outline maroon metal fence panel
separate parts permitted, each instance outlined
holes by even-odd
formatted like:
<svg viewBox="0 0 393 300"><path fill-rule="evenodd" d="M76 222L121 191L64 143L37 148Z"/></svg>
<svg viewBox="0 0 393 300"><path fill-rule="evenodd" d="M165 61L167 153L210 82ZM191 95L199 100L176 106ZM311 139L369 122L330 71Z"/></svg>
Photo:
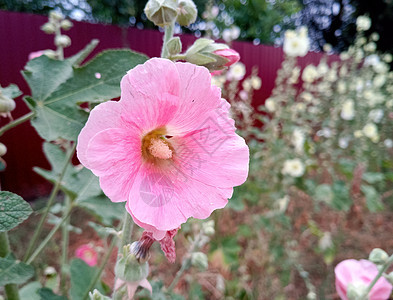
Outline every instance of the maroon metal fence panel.
<svg viewBox="0 0 393 300"><path fill-rule="evenodd" d="M10 12L0 11L0 84L4 87L11 83L16 83L26 96L31 93L20 72L26 63L30 52L44 49L53 48L53 36L46 35L40 30L40 26L46 22L47 18L43 16ZM0 174L2 189L18 193L28 199L45 194L49 191L50 186L31 170L34 166L49 167L42 153L42 141L29 124L26 123L5 133L0 139L8 148L8 152L4 157L8 165L6 171ZM67 34L72 38L72 45L65 50L65 56L73 55L94 38L100 39L100 43L92 56L105 49L112 48L128 47L136 51L144 53L151 57L159 56L163 33L153 30L141 30L134 28L122 28L117 26L74 22L74 26ZM240 53L242 62L246 65L249 74L255 64L259 70L259 75L262 79L262 88L254 93L254 105L259 106L269 96L273 88L277 71L283 59L283 52L281 48L261 45L256 46L247 42L234 42L232 47ZM18 118L29 111L21 99L17 99L17 109L13 113L13 117ZM321 55L312 53L300 60L302 65L312 62L316 63ZM189 35L182 35L182 41L185 48L192 44L196 37ZM7 122L3 117L0 121L0 127Z"/></svg>

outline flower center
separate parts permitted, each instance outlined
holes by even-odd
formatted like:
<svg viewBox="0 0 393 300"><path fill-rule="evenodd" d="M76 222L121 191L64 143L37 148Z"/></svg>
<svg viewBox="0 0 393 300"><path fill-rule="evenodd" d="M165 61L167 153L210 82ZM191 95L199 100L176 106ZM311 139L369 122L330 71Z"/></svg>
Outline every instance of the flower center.
<svg viewBox="0 0 393 300"><path fill-rule="evenodd" d="M168 159L172 157L172 151L169 147L167 143L162 139L160 139L154 138L156 139L152 139L150 145L148 149L153 156L160 159Z"/></svg>
<svg viewBox="0 0 393 300"><path fill-rule="evenodd" d="M165 128L159 128L152 131L145 135L142 139L142 155L146 162L147 161L156 164L162 161L168 160L172 158L174 153L174 150L169 140L170 137L167 137Z"/></svg>

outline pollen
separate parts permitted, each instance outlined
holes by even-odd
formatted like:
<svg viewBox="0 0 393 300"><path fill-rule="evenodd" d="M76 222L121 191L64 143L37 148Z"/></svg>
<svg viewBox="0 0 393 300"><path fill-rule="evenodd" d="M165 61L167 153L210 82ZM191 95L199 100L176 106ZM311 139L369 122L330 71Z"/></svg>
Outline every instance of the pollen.
<svg viewBox="0 0 393 300"><path fill-rule="evenodd" d="M170 159L172 156L172 151L168 145L164 140L157 138L155 138L151 140L151 142L149 148L148 148L150 153L155 157L161 159Z"/></svg>

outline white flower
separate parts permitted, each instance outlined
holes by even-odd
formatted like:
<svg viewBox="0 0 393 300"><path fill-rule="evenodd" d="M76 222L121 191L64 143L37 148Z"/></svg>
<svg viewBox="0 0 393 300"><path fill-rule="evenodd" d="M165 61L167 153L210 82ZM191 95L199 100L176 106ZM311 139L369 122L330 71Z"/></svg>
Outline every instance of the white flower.
<svg viewBox="0 0 393 300"><path fill-rule="evenodd" d="M311 83L319 77L319 74L317 68L313 65L309 64L311 65L307 65L303 71L302 76L302 80L306 82Z"/></svg>
<svg viewBox="0 0 393 300"><path fill-rule="evenodd" d="M379 139L378 131L377 126L373 123L367 123L363 128L363 130L362 131L365 136L373 140Z"/></svg>
<svg viewBox="0 0 393 300"><path fill-rule="evenodd" d="M393 58L392 54L388 53L383 56L383 60L387 63L391 63L393 59Z"/></svg>
<svg viewBox="0 0 393 300"><path fill-rule="evenodd" d="M293 159L285 160L284 165L282 170L282 174L285 175L289 175L293 177L300 177L304 174L305 170L305 167L301 160L297 158Z"/></svg>
<svg viewBox="0 0 393 300"><path fill-rule="evenodd" d="M359 16L356 21L357 29L359 31L367 31L371 26L371 19L369 17L365 16Z"/></svg>
<svg viewBox="0 0 393 300"><path fill-rule="evenodd" d="M385 105L386 105L387 108L392 108L393 106L393 99L389 100L388 100Z"/></svg>
<svg viewBox="0 0 393 300"><path fill-rule="evenodd" d="M384 74L379 74L373 79L373 83L376 88L380 88L381 87L385 84L386 80L386 75Z"/></svg>
<svg viewBox="0 0 393 300"><path fill-rule="evenodd" d="M374 52L376 49L377 48L375 43L373 42L371 42L369 43L364 46L364 50L370 52Z"/></svg>
<svg viewBox="0 0 393 300"><path fill-rule="evenodd" d="M256 76L252 76L251 79L251 85L254 90L257 90L261 88L262 82L260 77Z"/></svg>
<svg viewBox="0 0 393 300"><path fill-rule="evenodd" d="M242 84L244 90L249 91L250 91L252 87L251 80L249 79L247 79L243 81Z"/></svg>
<svg viewBox="0 0 393 300"><path fill-rule="evenodd" d="M351 120L354 118L355 114L354 105L354 101L350 99L348 99L343 103L340 116L341 116L342 119L347 120Z"/></svg>
<svg viewBox="0 0 393 300"><path fill-rule="evenodd" d="M320 63L318 66L318 71L320 75L325 75L329 70L329 66L325 63Z"/></svg>
<svg viewBox="0 0 393 300"><path fill-rule="evenodd" d="M382 120L384 113L382 109L374 109L370 111L368 116L370 120L374 122L374 123L378 123Z"/></svg>
<svg viewBox="0 0 393 300"><path fill-rule="evenodd" d="M276 103L272 98L268 98L265 102L265 106L266 108L269 112L273 112L275 111L277 107L276 108Z"/></svg>
<svg viewBox="0 0 393 300"><path fill-rule="evenodd" d="M298 81L298 77L299 79L301 69L297 66L292 69L291 77L288 80L289 83L292 84L296 84Z"/></svg>
<svg viewBox="0 0 393 300"><path fill-rule="evenodd" d="M328 138L332 137L332 130L329 128L325 128L327 127L323 128L317 132L317 136L322 136L326 138Z"/></svg>
<svg viewBox="0 0 393 300"><path fill-rule="evenodd" d="M245 90L243 90L239 92L239 97L244 101L246 101L248 98L248 92Z"/></svg>
<svg viewBox="0 0 393 300"><path fill-rule="evenodd" d="M218 87L223 88L224 82L225 84L226 78L223 76L212 76L211 82L213 86L214 85Z"/></svg>
<svg viewBox="0 0 393 300"><path fill-rule="evenodd" d="M367 66L373 66L380 63L381 62L379 56L375 54L371 54L373 55L370 55L365 58L364 65Z"/></svg>
<svg viewBox="0 0 393 300"><path fill-rule="evenodd" d="M300 56L301 57L305 56L308 52L309 51L310 43L307 34L307 30L305 27L301 27L298 32L291 30L286 31L285 34L283 49L285 53L289 56L294 57Z"/></svg>
<svg viewBox="0 0 393 300"><path fill-rule="evenodd" d="M292 142L295 148L295 151L298 153L303 153L304 148L305 136L303 132L300 128L295 128L292 135Z"/></svg>
<svg viewBox="0 0 393 300"><path fill-rule="evenodd" d="M338 141L338 144L340 148L345 149L348 147L349 141L350 139L347 137L340 137Z"/></svg>
<svg viewBox="0 0 393 300"><path fill-rule="evenodd" d="M227 74L227 78L230 80L238 80L238 81L243 79L245 75L246 71L245 65L239 61L231 66Z"/></svg>
<svg viewBox="0 0 393 300"><path fill-rule="evenodd" d="M384 142L385 147L390 148L392 148L393 146L393 140L391 139L386 139Z"/></svg>
<svg viewBox="0 0 393 300"><path fill-rule="evenodd" d="M285 195L284 197L277 200L276 204L275 204L278 210L278 211L282 212L286 212L285 211L288 205L290 199L288 195Z"/></svg>
<svg viewBox="0 0 393 300"><path fill-rule="evenodd" d="M333 69L329 71L326 77L327 80L331 82L333 82L337 80L337 75L336 70Z"/></svg>
<svg viewBox="0 0 393 300"><path fill-rule="evenodd" d="M339 94L345 94L346 92L346 86L345 82L341 81L340 80L337 84L337 90Z"/></svg>
<svg viewBox="0 0 393 300"><path fill-rule="evenodd" d="M363 132L360 130L356 130L354 133L354 137L357 138L359 138L363 136Z"/></svg>
<svg viewBox="0 0 393 300"><path fill-rule="evenodd" d="M224 41L228 43L232 41L237 39L239 36L241 32L239 27L235 26L234 26L229 29L228 28L223 30L222 35L222 39L223 37Z"/></svg>
<svg viewBox="0 0 393 300"><path fill-rule="evenodd" d="M311 103L313 99L313 97L311 93L307 92L303 92L301 95L301 96L304 100L307 103Z"/></svg>

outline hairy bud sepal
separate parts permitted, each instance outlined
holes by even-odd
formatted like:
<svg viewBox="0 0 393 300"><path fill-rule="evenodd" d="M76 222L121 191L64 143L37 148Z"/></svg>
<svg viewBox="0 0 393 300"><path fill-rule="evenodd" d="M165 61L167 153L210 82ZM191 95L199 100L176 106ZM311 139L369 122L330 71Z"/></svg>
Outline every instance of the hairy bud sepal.
<svg viewBox="0 0 393 300"><path fill-rule="evenodd" d="M144 11L148 19L158 26L163 27L167 26L171 24L176 20L178 12L177 2L174 0L149 0L145 6Z"/></svg>
<svg viewBox="0 0 393 300"><path fill-rule="evenodd" d="M180 0L179 3L177 20L176 21L182 26L188 26L192 24L196 21L197 15L197 8L195 4L192 0Z"/></svg>
<svg viewBox="0 0 393 300"><path fill-rule="evenodd" d="M169 54L171 55L175 55L180 53L182 50L182 45L181 41L179 37L172 37L168 42L166 46Z"/></svg>
<svg viewBox="0 0 393 300"><path fill-rule="evenodd" d="M389 255L383 250L379 248L376 248L372 250L369 256L369 260L377 265L382 265L386 263L389 258Z"/></svg>
<svg viewBox="0 0 393 300"><path fill-rule="evenodd" d="M149 269L147 262L140 263L133 253L131 245L125 245L123 249L121 258L117 261L115 268L115 273L117 278L119 278L124 281L129 282L138 282L146 278L147 278Z"/></svg>

